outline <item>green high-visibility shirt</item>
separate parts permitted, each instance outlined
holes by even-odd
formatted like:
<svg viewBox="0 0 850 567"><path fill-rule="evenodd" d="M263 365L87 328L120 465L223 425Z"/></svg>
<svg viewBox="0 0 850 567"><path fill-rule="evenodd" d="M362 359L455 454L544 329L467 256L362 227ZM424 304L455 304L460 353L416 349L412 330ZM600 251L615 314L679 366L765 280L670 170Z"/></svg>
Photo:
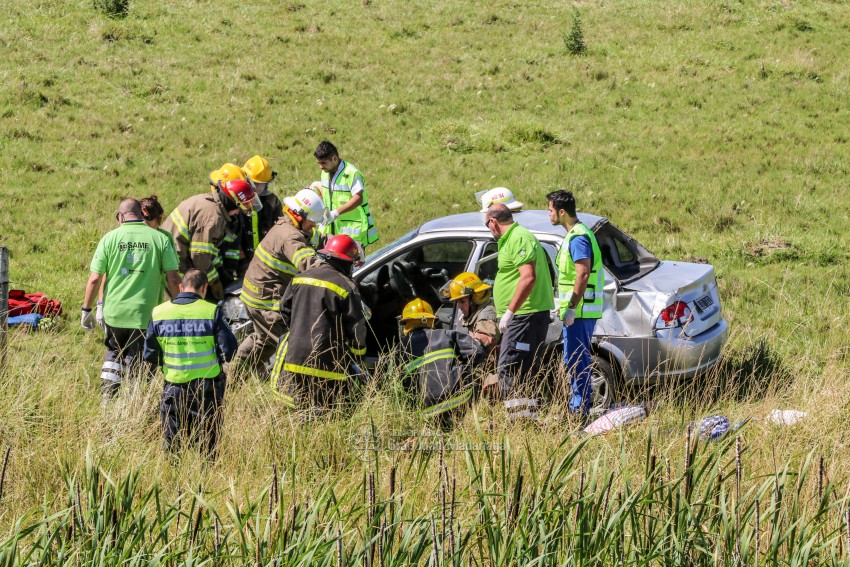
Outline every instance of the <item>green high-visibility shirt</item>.
<svg viewBox="0 0 850 567"><path fill-rule="evenodd" d="M177 270L178 262L171 239L167 236L141 222L126 222L105 235L99 242L91 264L91 272L106 275L104 291L104 320L110 327L140 329L147 328L154 307L161 303L161 277L168 271Z"/></svg>
<svg viewBox="0 0 850 567"><path fill-rule="evenodd" d="M507 309L516 290L520 277L519 267L534 261L535 281L530 295L514 314L521 315L554 309L553 286L545 251L536 237L529 231L515 222L498 240L498 269L494 284L494 301L498 317L502 317Z"/></svg>

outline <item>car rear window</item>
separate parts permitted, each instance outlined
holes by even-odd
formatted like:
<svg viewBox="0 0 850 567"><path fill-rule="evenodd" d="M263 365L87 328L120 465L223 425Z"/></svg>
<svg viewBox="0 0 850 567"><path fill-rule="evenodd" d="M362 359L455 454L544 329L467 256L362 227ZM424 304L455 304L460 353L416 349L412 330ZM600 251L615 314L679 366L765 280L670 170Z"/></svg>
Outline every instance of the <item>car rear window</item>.
<svg viewBox="0 0 850 567"><path fill-rule="evenodd" d="M595 234L602 254L603 264L608 271L622 284L627 284L646 275L657 267L661 261L633 238L627 235L609 222L604 222L602 225L595 227Z"/></svg>

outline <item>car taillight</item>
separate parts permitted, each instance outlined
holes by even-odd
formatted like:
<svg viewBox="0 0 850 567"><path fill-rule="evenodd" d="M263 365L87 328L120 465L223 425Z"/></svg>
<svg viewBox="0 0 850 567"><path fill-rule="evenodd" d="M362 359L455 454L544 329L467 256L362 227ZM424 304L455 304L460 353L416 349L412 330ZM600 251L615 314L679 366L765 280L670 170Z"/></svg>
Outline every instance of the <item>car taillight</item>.
<svg viewBox="0 0 850 567"><path fill-rule="evenodd" d="M687 304L681 301L677 301L661 311L660 318L665 327L671 327L684 326L690 321L691 315L691 311Z"/></svg>

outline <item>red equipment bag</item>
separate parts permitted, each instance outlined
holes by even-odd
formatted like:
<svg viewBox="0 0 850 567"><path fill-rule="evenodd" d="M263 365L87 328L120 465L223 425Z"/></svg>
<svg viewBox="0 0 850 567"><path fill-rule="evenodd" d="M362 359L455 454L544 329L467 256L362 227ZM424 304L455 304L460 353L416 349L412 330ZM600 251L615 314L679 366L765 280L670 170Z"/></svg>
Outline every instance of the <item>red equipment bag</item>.
<svg viewBox="0 0 850 567"><path fill-rule="evenodd" d="M9 311L8 316L11 317L33 313L37 313L46 317L53 317L61 315L62 311L61 302L47 298L43 293L27 293L22 290L9 290Z"/></svg>

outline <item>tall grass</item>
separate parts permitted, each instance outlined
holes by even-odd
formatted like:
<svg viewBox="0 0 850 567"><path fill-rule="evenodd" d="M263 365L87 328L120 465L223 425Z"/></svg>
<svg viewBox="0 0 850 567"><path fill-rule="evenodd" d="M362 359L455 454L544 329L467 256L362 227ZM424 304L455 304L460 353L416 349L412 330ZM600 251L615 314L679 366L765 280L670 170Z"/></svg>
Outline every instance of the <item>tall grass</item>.
<svg viewBox="0 0 850 567"><path fill-rule="evenodd" d="M836 562L845 558L847 497L833 480L824 482L823 463L810 454L796 469L786 466L770 475L751 474L740 436L705 446L686 431L682 458L673 462L649 436L644 447L645 469L632 474L592 452L587 442L572 444L565 439L548 454L537 456L527 447L511 447L508 437L502 437L500 450L464 450L458 463L448 463L444 450L412 453L388 470L376 463L361 463L358 482L345 486L331 482L302 497L287 490L285 476L275 471L256 495L239 494L233 486L216 494L202 486L167 496L159 486L143 487L138 470L113 478L89 451L83 472L63 471L63 491L18 519L0 543L0 565L122 564L311 565L482 565L619 564L804 565ZM422 470L437 464L438 475L422 483ZM430 499L410 497L430 493Z"/></svg>

